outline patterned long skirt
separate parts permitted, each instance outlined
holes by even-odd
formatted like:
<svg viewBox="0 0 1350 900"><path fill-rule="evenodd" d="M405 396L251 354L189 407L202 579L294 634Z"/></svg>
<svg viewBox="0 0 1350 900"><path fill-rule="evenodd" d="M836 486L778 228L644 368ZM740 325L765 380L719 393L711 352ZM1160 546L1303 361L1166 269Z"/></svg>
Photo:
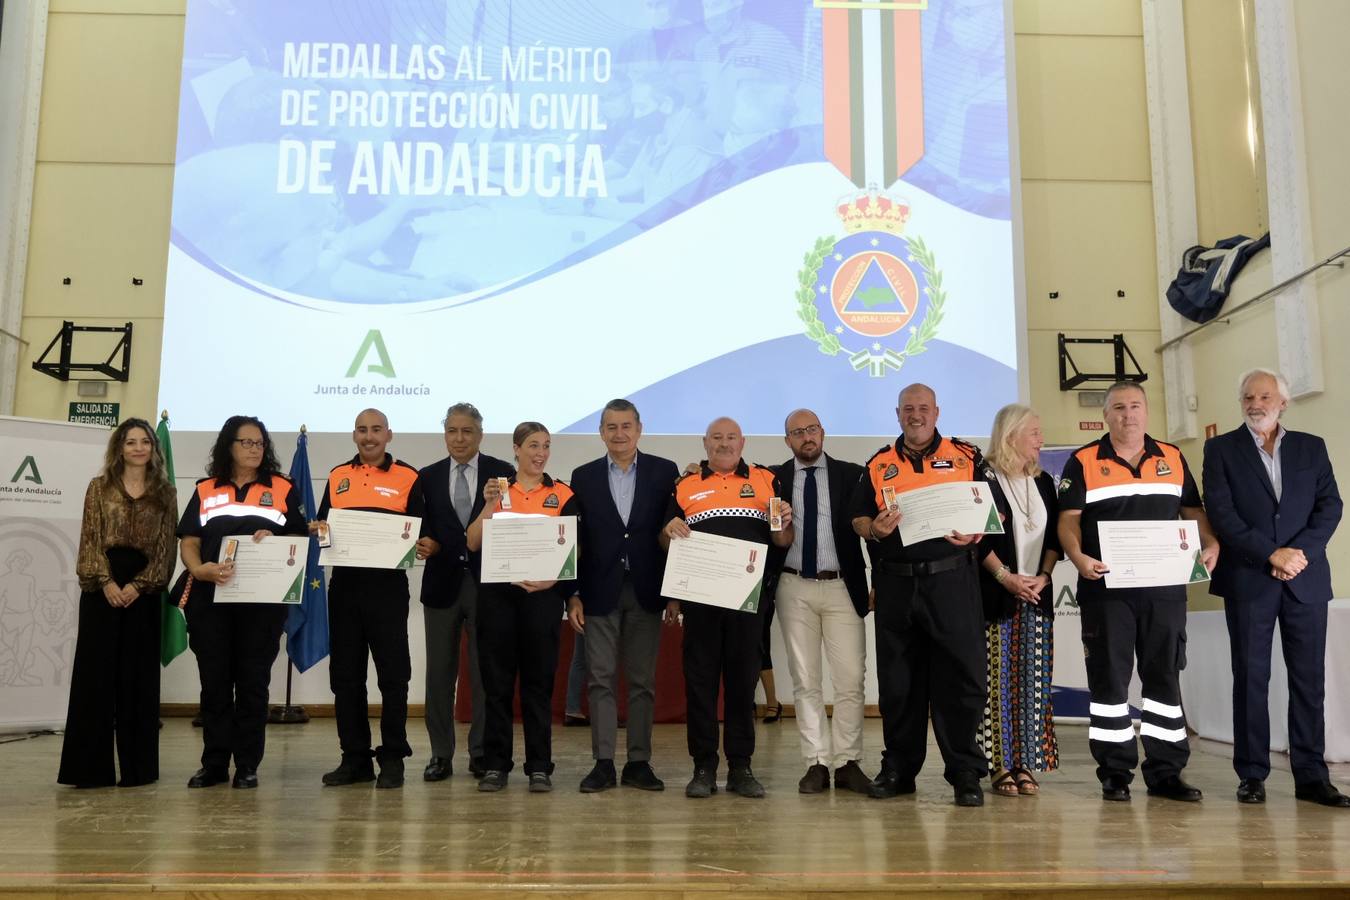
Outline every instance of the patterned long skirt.
<svg viewBox="0 0 1350 900"><path fill-rule="evenodd" d="M1053 617L1048 616L1031 604L1019 603L1014 615L987 627L989 696L980 737L981 745L989 761L990 771L1020 769L1031 771L1048 771L1058 768L1058 755L1052 707Z"/></svg>

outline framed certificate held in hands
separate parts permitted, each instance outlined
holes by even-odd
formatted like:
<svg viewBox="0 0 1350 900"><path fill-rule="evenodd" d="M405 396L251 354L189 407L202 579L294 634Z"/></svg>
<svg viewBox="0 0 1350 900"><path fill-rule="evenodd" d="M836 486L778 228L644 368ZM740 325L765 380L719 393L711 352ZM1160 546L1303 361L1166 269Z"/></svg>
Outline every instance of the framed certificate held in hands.
<svg viewBox="0 0 1350 900"><path fill-rule="evenodd" d="M576 578L577 553L576 548L577 518L573 516L504 515L499 513L483 522L483 535L481 581L485 583L514 583L524 581L547 581L568 580Z"/></svg>
<svg viewBox="0 0 1350 900"><path fill-rule="evenodd" d="M321 524L320 544L322 548L325 529L329 545L320 550L319 565L391 569L411 569L416 559L416 545L421 524L421 518L403 515L360 510L330 509L326 522Z"/></svg>
<svg viewBox="0 0 1350 900"><path fill-rule="evenodd" d="M214 586L214 603L269 603L298 604L302 601L309 537L270 535L257 542L249 536L226 537L222 542L218 562L234 560L235 574L226 584Z"/></svg>
<svg viewBox="0 0 1350 900"><path fill-rule="evenodd" d="M1164 520L1160 521L1105 521L1097 523L1102 559L1109 569L1105 576L1106 588L1136 588L1181 585L1209 581L1210 576L1201 559L1201 548L1197 523L1189 520Z"/></svg>
<svg viewBox="0 0 1350 900"><path fill-rule="evenodd" d="M689 537L671 540L661 591L663 597L683 601L688 601L753 613L758 611L767 554L768 545L698 532L693 532Z"/></svg>

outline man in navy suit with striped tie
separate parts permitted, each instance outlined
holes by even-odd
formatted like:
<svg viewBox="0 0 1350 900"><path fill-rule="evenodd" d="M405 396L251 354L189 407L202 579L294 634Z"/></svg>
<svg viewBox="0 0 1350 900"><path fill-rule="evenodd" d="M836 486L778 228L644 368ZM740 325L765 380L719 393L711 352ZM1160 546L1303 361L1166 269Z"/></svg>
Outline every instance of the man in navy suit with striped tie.
<svg viewBox="0 0 1350 900"><path fill-rule="evenodd" d="M1213 573L1211 593L1224 597L1234 676L1234 767L1240 780L1236 798L1242 803L1264 803L1264 782L1270 770L1268 696L1274 626L1279 622L1290 693L1288 729L1291 767L1298 799L1341 808L1350 807L1350 799L1332 786L1323 756L1326 634L1332 587L1326 548L1342 516L1342 505L1324 440L1313 435L1286 430L1279 421L1290 399L1286 379L1272 370L1255 369L1242 376L1238 393L1245 424L1205 443L1203 470L1204 498L1212 526L1226 549Z"/></svg>

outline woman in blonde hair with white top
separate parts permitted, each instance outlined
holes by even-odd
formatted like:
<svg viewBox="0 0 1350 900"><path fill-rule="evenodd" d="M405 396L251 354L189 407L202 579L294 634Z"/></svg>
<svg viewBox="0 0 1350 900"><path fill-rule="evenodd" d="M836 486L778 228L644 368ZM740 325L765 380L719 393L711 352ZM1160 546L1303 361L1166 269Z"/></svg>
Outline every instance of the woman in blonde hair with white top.
<svg viewBox="0 0 1350 900"><path fill-rule="evenodd" d="M1039 785L1033 773L1054 770L1058 763L1051 702L1054 612L1050 573L1061 554L1056 529L1058 509L1054 479L1039 467L1039 452L1043 443L1039 416L1028 406L1014 404L1003 407L996 415L983 471L1004 521L1005 533L984 538L990 550L983 562L981 584L987 622L989 698L980 740L988 758L994 794L1004 796L1037 794Z"/></svg>

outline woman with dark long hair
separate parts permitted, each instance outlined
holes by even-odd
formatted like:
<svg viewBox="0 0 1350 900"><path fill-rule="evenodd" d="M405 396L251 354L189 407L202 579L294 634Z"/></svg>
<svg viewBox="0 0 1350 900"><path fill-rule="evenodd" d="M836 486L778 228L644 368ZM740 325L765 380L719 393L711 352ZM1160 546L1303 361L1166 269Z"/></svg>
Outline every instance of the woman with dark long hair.
<svg viewBox="0 0 1350 900"><path fill-rule="evenodd" d="M79 624L58 782L85 788L118 785L124 788L152 783L158 779L158 742L160 598L172 571L177 503L156 435L147 420L130 417L111 433L100 473L89 483L85 500L76 572L81 589ZM115 778L114 747L122 776Z"/></svg>
<svg viewBox="0 0 1350 900"><path fill-rule="evenodd" d="M308 533L299 495L291 481L280 473L273 443L263 423L252 416L233 416L225 422L213 446L206 477L198 481L178 526L181 554L188 576L174 594L187 593L185 609L191 645L199 667L204 747L200 768L187 783L193 789L226 782L231 757L235 766L233 788L254 788L258 785L257 770L263 755L271 670L288 610L278 603L214 604L214 586L227 583L234 575L233 561L217 561L224 537L249 535L256 541L270 534L301 535Z"/></svg>
<svg viewBox="0 0 1350 900"><path fill-rule="evenodd" d="M484 752L485 773L477 790L495 793L505 787L513 762L512 745L513 699L518 676L525 747L524 769L531 792L551 792L553 764L551 749L552 699L559 647L559 632L565 601L573 592L575 580L507 584L485 583L480 586L477 639L485 699ZM547 428L538 422L523 422L513 432L516 475L509 480L506 492L510 502L502 503L503 492L495 479L485 484L483 512L468 527L465 538L470 553L478 553L483 543L483 522L496 516L578 516L578 503L570 487L544 472L550 455L551 438Z"/></svg>

